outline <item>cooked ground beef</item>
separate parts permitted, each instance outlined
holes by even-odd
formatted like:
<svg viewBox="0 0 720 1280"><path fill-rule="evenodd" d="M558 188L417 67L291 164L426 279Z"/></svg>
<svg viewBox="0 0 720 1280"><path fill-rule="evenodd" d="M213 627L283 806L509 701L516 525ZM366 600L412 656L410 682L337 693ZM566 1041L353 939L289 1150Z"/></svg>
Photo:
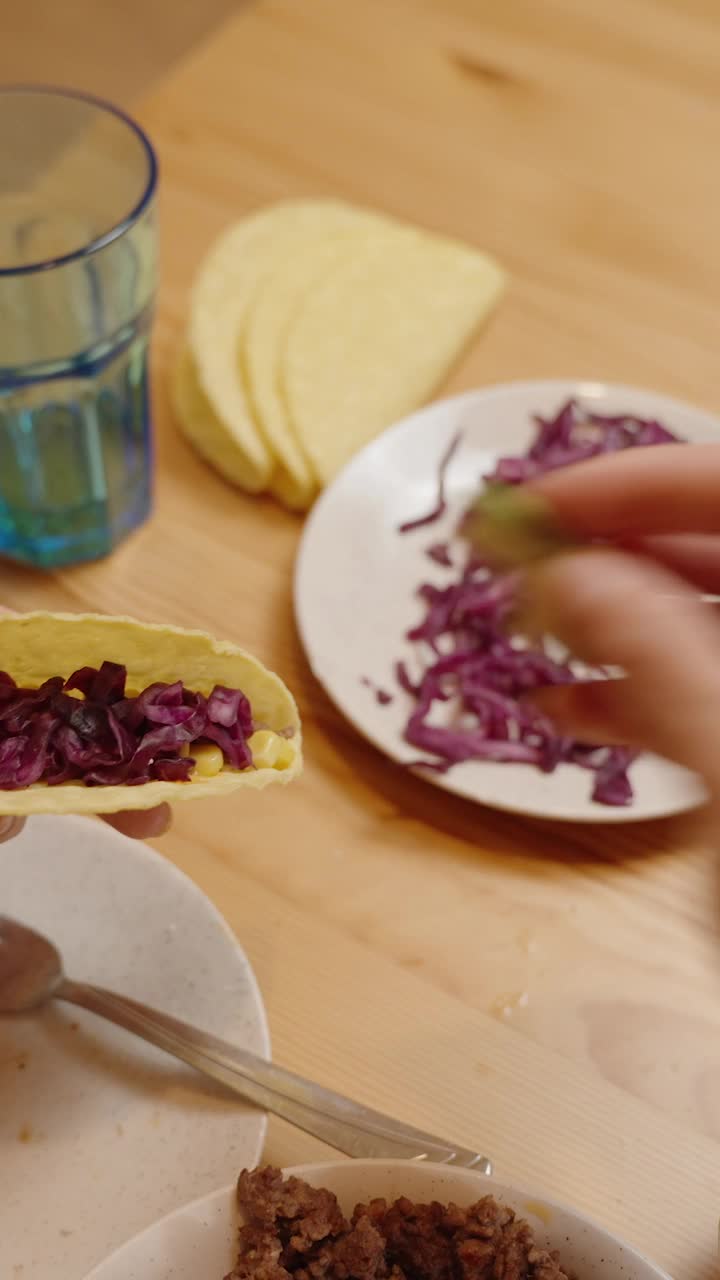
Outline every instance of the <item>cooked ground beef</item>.
<svg viewBox="0 0 720 1280"><path fill-rule="evenodd" d="M571 1280L561 1267L557 1255L537 1247L529 1225L488 1195L468 1208L436 1203L418 1205L403 1197L390 1205L380 1199L358 1205L348 1222L331 1191L313 1188L298 1178L284 1179L280 1170L268 1167L239 1175L238 1198L244 1224L239 1232L239 1257L235 1268L224 1280Z"/></svg>

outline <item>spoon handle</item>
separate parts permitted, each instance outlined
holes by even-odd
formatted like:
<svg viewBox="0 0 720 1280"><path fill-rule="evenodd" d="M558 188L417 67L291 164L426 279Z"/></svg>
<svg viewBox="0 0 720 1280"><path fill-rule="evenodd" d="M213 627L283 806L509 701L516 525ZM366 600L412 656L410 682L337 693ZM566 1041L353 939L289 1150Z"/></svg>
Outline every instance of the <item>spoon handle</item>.
<svg viewBox="0 0 720 1280"><path fill-rule="evenodd" d="M78 1005L124 1028L201 1071L258 1106L273 1113L345 1154L359 1158L396 1158L425 1159L441 1163L451 1163L489 1175L493 1171L489 1159L404 1124L290 1072L251 1053L142 1004L89 984L80 984L64 978L54 997Z"/></svg>

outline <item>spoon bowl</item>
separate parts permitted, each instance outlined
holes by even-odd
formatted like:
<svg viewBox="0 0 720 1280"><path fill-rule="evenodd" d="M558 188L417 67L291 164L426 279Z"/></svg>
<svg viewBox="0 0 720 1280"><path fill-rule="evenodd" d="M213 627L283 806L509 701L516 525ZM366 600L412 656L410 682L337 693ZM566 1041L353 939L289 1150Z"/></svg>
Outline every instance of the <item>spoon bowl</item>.
<svg viewBox="0 0 720 1280"><path fill-rule="evenodd" d="M33 930L5 916L0 916L0 1014L21 1013L37 1008L54 996L61 986L64 978L61 956L53 944L47 939Z"/></svg>

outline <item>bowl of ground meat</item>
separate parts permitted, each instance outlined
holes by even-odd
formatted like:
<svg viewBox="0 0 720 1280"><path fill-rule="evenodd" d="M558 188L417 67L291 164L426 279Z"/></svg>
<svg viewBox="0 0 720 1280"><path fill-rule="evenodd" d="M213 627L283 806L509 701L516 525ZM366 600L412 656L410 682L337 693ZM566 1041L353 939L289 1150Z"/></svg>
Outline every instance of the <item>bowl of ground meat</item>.
<svg viewBox="0 0 720 1280"><path fill-rule="evenodd" d="M125 1245L91 1273L85 1280L670 1280L666 1273L631 1247L585 1217L542 1196L514 1190L471 1171L425 1163L345 1160L281 1171L270 1166L241 1172L236 1187L218 1192L173 1213Z"/></svg>

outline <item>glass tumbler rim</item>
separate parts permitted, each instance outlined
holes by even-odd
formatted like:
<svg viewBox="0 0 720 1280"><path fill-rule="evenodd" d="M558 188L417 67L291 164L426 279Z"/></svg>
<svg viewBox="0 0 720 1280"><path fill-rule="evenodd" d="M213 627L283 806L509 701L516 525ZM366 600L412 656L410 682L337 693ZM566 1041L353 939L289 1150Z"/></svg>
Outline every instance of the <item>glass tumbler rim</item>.
<svg viewBox="0 0 720 1280"><path fill-rule="evenodd" d="M148 208L156 192L159 166L156 152L146 132L131 115L113 103L96 95L82 91L55 85L28 83L0 85L0 100L14 94L36 94L79 101L113 116L128 127L135 135L144 151L148 166L147 176L142 194L130 211L106 231L78 249L56 257L12 267L0 267L0 278L17 277L54 269L86 258L103 249L124 235L138 220Z"/></svg>

